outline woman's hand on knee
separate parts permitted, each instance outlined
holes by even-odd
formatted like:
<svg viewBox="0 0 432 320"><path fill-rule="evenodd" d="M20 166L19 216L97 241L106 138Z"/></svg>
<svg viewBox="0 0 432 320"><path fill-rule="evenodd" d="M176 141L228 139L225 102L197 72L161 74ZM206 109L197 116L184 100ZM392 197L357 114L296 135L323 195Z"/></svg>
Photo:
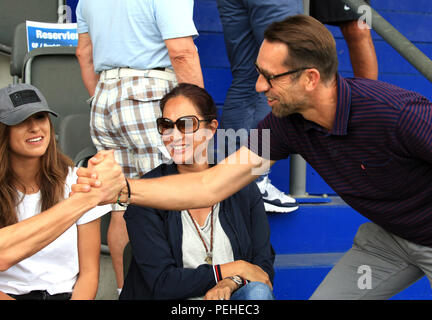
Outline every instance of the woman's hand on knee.
<svg viewBox="0 0 432 320"><path fill-rule="evenodd" d="M229 300L232 294L236 289L237 291L238 286L235 282L228 278L225 278L217 283L213 288L208 291L204 297L204 300Z"/></svg>
<svg viewBox="0 0 432 320"><path fill-rule="evenodd" d="M234 261L239 264L238 265L238 272L237 274L242 278L248 280L252 282L254 281L261 282L267 285L272 289L272 284L270 280L269 276L262 268L257 265L241 260L237 260L239 261Z"/></svg>

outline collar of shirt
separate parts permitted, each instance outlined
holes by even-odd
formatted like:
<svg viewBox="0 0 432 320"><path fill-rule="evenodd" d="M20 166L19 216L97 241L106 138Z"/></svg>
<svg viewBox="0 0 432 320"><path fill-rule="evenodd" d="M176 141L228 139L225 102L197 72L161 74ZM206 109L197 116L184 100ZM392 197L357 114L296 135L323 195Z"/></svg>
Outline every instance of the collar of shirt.
<svg viewBox="0 0 432 320"><path fill-rule="evenodd" d="M327 135L347 135L347 130L351 105L351 89L349 85L341 75L337 74L337 106L334 124L333 129ZM304 127L305 131L312 129L323 132L327 132L327 130L322 127L311 121L305 120Z"/></svg>

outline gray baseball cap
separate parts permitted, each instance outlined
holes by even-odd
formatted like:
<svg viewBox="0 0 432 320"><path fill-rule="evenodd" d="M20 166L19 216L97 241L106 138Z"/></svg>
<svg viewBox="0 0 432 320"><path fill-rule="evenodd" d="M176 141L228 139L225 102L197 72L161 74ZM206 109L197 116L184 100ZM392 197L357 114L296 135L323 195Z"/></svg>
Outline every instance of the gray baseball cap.
<svg viewBox="0 0 432 320"><path fill-rule="evenodd" d="M58 115L49 108L46 99L38 89L30 84L18 83L19 84L8 85L7 87L0 89L0 122L9 126L19 124L31 116L39 112L48 112L57 117Z"/></svg>

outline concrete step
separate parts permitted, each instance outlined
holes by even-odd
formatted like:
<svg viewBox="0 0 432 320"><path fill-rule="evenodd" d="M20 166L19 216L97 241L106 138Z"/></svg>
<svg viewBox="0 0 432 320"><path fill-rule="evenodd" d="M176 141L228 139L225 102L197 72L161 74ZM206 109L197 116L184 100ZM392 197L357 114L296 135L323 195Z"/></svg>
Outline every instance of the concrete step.
<svg viewBox="0 0 432 320"><path fill-rule="evenodd" d="M307 254L280 254L276 256L274 267L275 268L274 289L275 298L279 300L306 300L310 297L326 275L343 254L338 251L333 253Z"/></svg>
<svg viewBox="0 0 432 320"><path fill-rule="evenodd" d="M268 216L271 232L271 241L277 254L309 253L330 252L342 252L346 251L351 247L353 239L359 226L368 220L351 208L338 197L328 197L331 201L326 203L310 204L301 204L298 210L291 213L284 214L278 213L269 213Z"/></svg>
<svg viewBox="0 0 432 320"><path fill-rule="evenodd" d="M268 214L271 231L271 241L276 252L274 290L276 299L283 300L304 300L309 298L327 274L347 250L351 248L353 239L359 226L368 220L351 208L338 197L328 197L331 201L326 203L306 204L301 204L297 211L286 214ZM432 300L431 287L427 278L423 278L390 299L394 300Z"/></svg>
<svg viewBox="0 0 432 320"><path fill-rule="evenodd" d="M287 254L277 255L275 261L275 271L274 288L275 298L279 300L305 300L309 298L327 274L342 256L344 252L325 252L327 253ZM431 288L427 278L424 277L406 289L392 297L391 300L432 300Z"/></svg>

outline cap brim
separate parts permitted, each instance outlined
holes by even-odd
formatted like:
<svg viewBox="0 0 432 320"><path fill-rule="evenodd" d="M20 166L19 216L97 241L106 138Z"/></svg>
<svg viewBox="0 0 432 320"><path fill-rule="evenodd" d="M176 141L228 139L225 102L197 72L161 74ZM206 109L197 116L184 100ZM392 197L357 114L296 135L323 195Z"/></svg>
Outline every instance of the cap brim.
<svg viewBox="0 0 432 320"><path fill-rule="evenodd" d="M24 108L18 108L13 112L8 115L9 116L3 119L0 119L0 122L10 126L19 124L20 123L24 121L31 116L37 113L42 112L47 112L57 117L59 115L50 109L44 106L39 103L33 103L31 104L26 104Z"/></svg>

